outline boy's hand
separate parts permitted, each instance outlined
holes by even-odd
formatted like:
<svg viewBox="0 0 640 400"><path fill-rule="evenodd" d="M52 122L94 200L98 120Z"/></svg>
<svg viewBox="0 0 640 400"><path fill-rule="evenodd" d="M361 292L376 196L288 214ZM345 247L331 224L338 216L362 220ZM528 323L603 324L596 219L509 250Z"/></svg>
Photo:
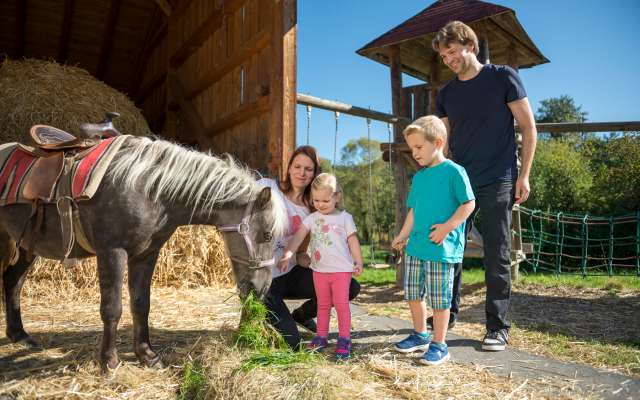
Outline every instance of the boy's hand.
<svg viewBox="0 0 640 400"><path fill-rule="evenodd" d="M446 224L434 224L431 228L431 233L429 234L429 238L434 244L441 245L445 238L450 233L452 229Z"/></svg>
<svg viewBox="0 0 640 400"><path fill-rule="evenodd" d="M406 243L406 239L404 239L399 236L397 236L397 237L393 239L391 246L393 248L399 251L400 251L405 247Z"/></svg>
<svg viewBox="0 0 640 400"><path fill-rule="evenodd" d="M355 263L353 272L355 276L359 276L363 271L363 265L359 263Z"/></svg>

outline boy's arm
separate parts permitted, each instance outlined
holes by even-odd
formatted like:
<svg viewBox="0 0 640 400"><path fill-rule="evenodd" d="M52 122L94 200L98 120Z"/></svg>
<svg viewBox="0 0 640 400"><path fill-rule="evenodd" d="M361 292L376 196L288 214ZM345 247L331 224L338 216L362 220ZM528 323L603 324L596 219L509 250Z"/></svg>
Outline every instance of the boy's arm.
<svg viewBox="0 0 640 400"><path fill-rule="evenodd" d="M295 250L297 250L302 243L309 232L309 230L305 225L301 225L293 237L289 241L283 253L283 258L279 261L278 266L279 270L284 272L287 268L289 263L290 258L293 256Z"/></svg>
<svg viewBox="0 0 640 400"><path fill-rule="evenodd" d="M413 208L410 208L408 212L401 230L397 236L393 239L392 243L392 247L397 250L401 251L406 243L406 241L410 234L413 228L414 220L414 215Z"/></svg>
<svg viewBox="0 0 640 400"><path fill-rule="evenodd" d="M360 244L356 233L352 233L347 239L347 241L350 251L351 255L355 262L354 272L357 277L362 273L363 267L363 261Z"/></svg>
<svg viewBox="0 0 640 400"><path fill-rule="evenodd" d="M463 223L472 213L475 208L475 200L469 200L458 207L453 215L443 224L434 224L431 228L431 232L428 239L437 244L440 245L449 233Z"/></svg>

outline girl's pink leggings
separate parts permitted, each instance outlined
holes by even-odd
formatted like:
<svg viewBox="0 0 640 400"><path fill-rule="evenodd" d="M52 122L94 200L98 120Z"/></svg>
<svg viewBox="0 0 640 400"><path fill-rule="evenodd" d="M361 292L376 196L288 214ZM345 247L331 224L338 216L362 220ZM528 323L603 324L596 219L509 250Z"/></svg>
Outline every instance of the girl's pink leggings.
<svg viewBox="0 0 640 400"><path fill-rule="evenodd" d="M349 290L352 273L348 272L339 272L325 273L313 271L313 278L318 307L317 320L317 335L324 338L328 337L331 307L334 306L337 313L338 321L339 337L350 338L350 328L351 320L349 304Z"/></svg>

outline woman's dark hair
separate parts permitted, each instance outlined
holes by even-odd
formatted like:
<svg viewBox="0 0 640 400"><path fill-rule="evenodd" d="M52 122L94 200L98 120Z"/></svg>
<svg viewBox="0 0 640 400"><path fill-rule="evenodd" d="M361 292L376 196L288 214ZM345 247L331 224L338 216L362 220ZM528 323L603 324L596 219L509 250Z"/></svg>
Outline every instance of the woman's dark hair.
<svg viewBox="0 0 640 400"><path fill-rule="evenodd" d="M292 154L286 166L286 172L285 177L279 184L280 189L285 195L292 191L292 187L289 174L290 167L293 161L298 155L302 154L310 158L314 165L313 179L322 172L321 169L320 161L315 148L311 146L305 145L297 148ZM305 189L302 198L303 204L311 210L313 211L314 209L311 199L311 183Z"/></svg>

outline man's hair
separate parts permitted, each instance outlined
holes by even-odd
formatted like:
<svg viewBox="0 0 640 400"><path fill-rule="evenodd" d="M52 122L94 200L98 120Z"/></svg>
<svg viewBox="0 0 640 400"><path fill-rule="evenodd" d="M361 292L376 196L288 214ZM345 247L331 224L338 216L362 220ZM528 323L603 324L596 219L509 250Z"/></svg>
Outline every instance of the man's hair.
<svg viewBox="0 0 640 400"><path fill-rule="evenodd" d="M311 184L311 188L316 191L329 190L333 194L341 194L342 190L335 176L329 173L321 173L315 178Z"/></svg>
<svg viewBox="0 0 640 400"><path fill-rule="evenodd" d="M474 45L474 51L476 55L479 53L478 39L474 31L467 25L459 21L451 21L438 31L432 42L432 49L438 53L440 46L449 47L452 43L456 42L463 45L472 44Z"/></svg>
<svg viewBox="0 0 640 400"><path fill-rule="evenodd" d="M426 140L432 143L438 138L441 138L445 143L447 140L447 130L442 120L436 116L430 115L421 117L414 121L403 130L404 139L413 134L421 134L424 138Z"/></svg>

